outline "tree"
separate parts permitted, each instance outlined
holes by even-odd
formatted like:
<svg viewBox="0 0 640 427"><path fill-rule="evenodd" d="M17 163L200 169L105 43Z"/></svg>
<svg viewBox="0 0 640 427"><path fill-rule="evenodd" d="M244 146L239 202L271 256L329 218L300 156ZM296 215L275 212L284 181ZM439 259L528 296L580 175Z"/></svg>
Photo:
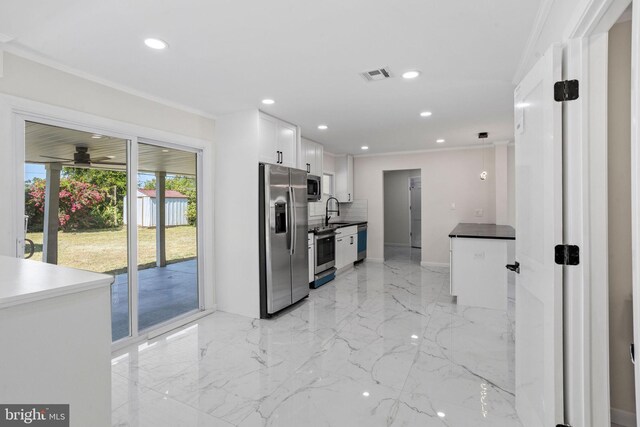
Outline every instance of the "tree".
<svg viewBox="0 0 640 427"><path fill-rule="evenodd" d="M96 221L96 225L102 227L115 227L123 224L123 212L124 202L127 192L127 173L124 171L118 171L87 168L63 167L62 176L77 181L89 183L97 187L104 192L105 196L104 201L94 207L94 213Z"/></svg>
<svg viewBox="0 0 640 427"><path fill-rule="evenodd" d="M58 219L59 227L65 231L93 228L100 225L100 218L96 214L96 209L105 199L105 193L95 185L85 182L78 181L63 177L60 182ZM34 226L42 224L44 214L46 181L41 179L34 179L27 190L27 211L30 215L30 221Z"/></svg>

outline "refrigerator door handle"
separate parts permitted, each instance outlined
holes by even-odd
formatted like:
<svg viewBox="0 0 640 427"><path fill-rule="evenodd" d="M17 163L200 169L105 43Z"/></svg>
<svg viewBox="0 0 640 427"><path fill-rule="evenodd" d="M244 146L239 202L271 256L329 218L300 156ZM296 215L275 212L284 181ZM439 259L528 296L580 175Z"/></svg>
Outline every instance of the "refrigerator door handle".
<svg viewBox="0 0 640 427"><path fill-rule="evenodd" d="M295 246L295 222L294 213L295 207L293 191L292 187L288 187L288 199L289 210L288 214L289 222L289 249L290 255L293 255L295 251L294 244Z"/></svg>
<svg viewBox="0 0 640 427"><path fill-rule="evenodd" d="M295 192L293 187L289 187L289 191L291 218L290 234L291 242L290 244L291 250L290 254L292 255L295 254L296 247L297 227L296 207L295 198Z"/></svg>

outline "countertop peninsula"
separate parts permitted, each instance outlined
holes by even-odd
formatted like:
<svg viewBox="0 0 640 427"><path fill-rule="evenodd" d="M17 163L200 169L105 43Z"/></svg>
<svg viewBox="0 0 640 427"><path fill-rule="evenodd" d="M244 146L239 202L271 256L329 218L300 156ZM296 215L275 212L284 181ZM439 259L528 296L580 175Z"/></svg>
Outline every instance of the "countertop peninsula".
<svg viewBox="0 0 640 427"><path fill-rule="evenodd" d="M505 225L470 223L459 223L449 234L449 238L468 238L491 239L500 239L515 240L516 236L515 229L511 226Z"/></svg>

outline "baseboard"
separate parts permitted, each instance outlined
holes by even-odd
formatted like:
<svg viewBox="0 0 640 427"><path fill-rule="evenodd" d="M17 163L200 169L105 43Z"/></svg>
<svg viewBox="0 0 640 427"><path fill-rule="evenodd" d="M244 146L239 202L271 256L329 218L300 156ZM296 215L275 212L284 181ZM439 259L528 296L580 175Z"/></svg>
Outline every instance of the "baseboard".
<svg viewBox="0 0 640 427"><path fill-rule="evenodd" d="M427 262L423 261L419 264L423 267L449 267L449 263L430 262Z"/></svg>
<svg viewBox="0 0 640 427"><path fill-rule="evenodd" d="M335 275L337 277L343 273L354 269L354 265L352 263L350 264L345 266L341 268L336 270Z"/></svg>
<svg viewBox="0 0 640 427"><path fill-rule="evenodd" d="M611 408L611 422L619 425L625 427L636 427L636 414L630 412L615 408Z"/></svg>

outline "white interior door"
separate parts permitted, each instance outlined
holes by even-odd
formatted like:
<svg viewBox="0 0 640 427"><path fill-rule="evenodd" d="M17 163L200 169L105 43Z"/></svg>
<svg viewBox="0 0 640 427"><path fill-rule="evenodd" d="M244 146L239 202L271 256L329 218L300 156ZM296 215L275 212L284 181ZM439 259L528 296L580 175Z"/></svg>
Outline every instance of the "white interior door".
<svg viewBox="0 0 640 427"><path fill-rule="evenodd" d="M417 248L421 248L422 244L421 243L421 177L412 177L410 180L410 223L411 243L411 247Z"/></svg>
<svg viewBox="0 0 640 427"><path fill-rule="evenodd" d="M563 422L563 365L562 266L555 264L554 247L562 242L562 115L561 104L554 101L553 90L555 82L561 80L561 46L553 45L515 89L515 123L517 216L516 221L516 259L521 266L516 281L516 407L524 427L553 426Z"/></svg>

